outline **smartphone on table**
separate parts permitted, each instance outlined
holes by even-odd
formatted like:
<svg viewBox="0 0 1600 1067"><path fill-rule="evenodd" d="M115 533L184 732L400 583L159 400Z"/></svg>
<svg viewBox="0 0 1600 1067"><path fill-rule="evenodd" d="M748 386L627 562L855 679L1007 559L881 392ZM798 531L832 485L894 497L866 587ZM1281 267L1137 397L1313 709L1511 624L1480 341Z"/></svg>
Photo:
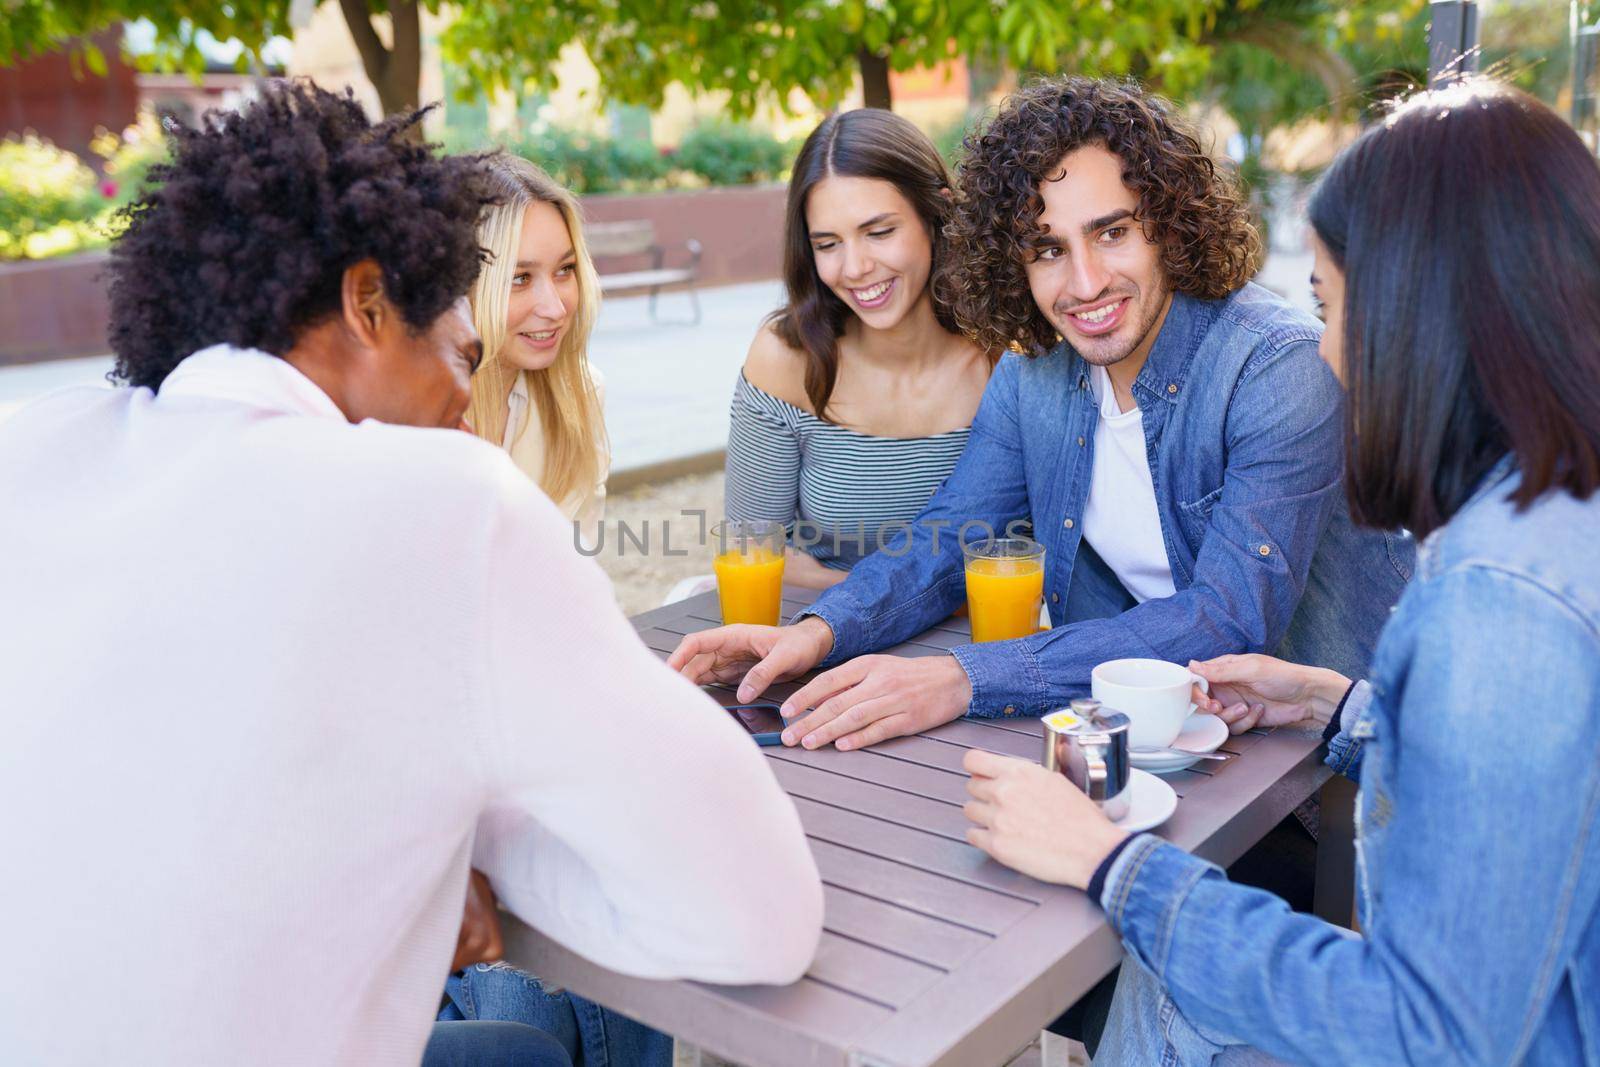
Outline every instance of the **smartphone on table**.
<svg viewBox="0 0 1600 1067"><path fill-rule="evenodd" d="M785 720L780 713L780 706L775 703L762 702L724 706L724 710L761 746L778 746L782 744L781 733L792 720Z"/></svg>

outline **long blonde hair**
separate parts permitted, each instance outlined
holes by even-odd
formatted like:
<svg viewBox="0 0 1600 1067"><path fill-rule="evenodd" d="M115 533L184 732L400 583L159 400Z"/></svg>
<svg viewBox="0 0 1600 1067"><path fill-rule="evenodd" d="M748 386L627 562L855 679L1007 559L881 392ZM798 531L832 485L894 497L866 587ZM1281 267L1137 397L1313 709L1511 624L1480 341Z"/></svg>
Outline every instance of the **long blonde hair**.
<svg viewBox="0 0 1600 1067"><path fill-rule="evenodd" d="M468 421L476 434L497 447L503 445L509 377L521 373L538 414L544 441L544 468L536 480L548 496L559 504L575 491L588 492L597 482L608 445L600 400L588 367L586 348L597 315L600 296L595 270L584 239L580 206L576 198L535 164L504 152L487 161L491 187L499 202L486 211L479 225L479 244L491 255L469 294L474 323L484 345L485 359L473 379ZM509 340L508 304L525 213L530 203L550 203L562 213L573 246L580 297L553 364L543 371L518 370L500 358Z"/></svg>

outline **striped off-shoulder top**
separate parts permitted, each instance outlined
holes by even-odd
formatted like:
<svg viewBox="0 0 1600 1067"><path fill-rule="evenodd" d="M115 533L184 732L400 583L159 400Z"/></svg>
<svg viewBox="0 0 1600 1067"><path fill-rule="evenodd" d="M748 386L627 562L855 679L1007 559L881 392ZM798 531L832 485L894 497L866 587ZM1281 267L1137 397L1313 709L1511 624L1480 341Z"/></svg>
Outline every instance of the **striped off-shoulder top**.
<svg viewBox="0 0 1600 1067"><path fill-rule="evenodd" d="M825 565L846 570L882 545L891 542L903 523L913 521L952 470L967 441L968 427L926 437L899 438L868 435L825 421L750 384L741 373L734 392L725 471L725 511L729 519L781 521L789 528L793 541Z"/></svg>

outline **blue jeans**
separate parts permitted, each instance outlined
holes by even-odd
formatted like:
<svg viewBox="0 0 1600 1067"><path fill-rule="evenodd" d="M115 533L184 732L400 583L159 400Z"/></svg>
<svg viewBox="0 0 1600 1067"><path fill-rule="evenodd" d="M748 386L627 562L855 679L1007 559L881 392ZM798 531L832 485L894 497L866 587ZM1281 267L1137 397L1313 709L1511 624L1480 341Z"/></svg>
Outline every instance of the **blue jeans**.
<svg viewBox="0 0 1600 1067"><path fill-rule="evenodd" d="M1226 1035L1201 1028L1182 1015L1157 978L1131 955L1123 960L1101 1041L1094 1055L1095 1067L1196 1067L1203 1065L1222 1067L1274 1067L1285 1062L1232 1040Z"/></svg>
<svg viewBox="0 0 1600 1067"><path fill-rule="evenodd" d="M565 990L548 990L539 979L504 963L477 964L450 976L444 988L448 1002L438 1015L439 1020L496 1020L527 1024L549 1035L565 1049L573 1064L583 1067L671 1067L674 1043L671 1037Z"/></svg>
<svg viewBox="0 0 1600 1067"><path fill-rule="evenodd" d="M443 1021L435 1024L423 1057L422 1067L572 1067L572 1060L559 1041L538 1029L521 1023L489 1021Z"/></svg>

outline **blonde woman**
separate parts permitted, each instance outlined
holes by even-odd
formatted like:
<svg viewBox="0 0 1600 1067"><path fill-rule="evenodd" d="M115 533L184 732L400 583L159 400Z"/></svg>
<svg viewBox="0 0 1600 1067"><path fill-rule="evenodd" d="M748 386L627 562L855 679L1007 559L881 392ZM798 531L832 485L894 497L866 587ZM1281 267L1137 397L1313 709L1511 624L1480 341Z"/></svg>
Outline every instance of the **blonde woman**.
<svg viewBox="0 0 1600 1067"><path fill-rule="evenodd" d="M611 455L603 420L601 380L586 358L587 343L598 312L599 292L595 272L584 243L580 207L575 197L534 164L506 153L488 160L491 190L499 202L486 212L479 226L479 244L491 255L469 294L475 327L484 344L484 360L474 376L467 420L476 435L507 451L516 463L576 525L583 546L597 545ZM630 1067L671 1067L672 1038L502 963L472 965L449 976L438 1020L525 1024L555 1037L573 1062L626 1064ZM444 1067L455 1062L443 1045L424 1056L423 1067Z"/></svg>
<svg viewBox="0 0 1600 1067"><path fill-rule="evenodd" d="M504 153L488 161L494 191L500 202L485 213L478 239L491 256L470 293L474 323L484 344L485 360L474 378L468 420L476 435L507 451L518 466L576 523L584 545L597 543L611 456L603 419L603 383L585 355L600 299L596 275L584 242L580 208L576 198L532 162Z"/></svg>

